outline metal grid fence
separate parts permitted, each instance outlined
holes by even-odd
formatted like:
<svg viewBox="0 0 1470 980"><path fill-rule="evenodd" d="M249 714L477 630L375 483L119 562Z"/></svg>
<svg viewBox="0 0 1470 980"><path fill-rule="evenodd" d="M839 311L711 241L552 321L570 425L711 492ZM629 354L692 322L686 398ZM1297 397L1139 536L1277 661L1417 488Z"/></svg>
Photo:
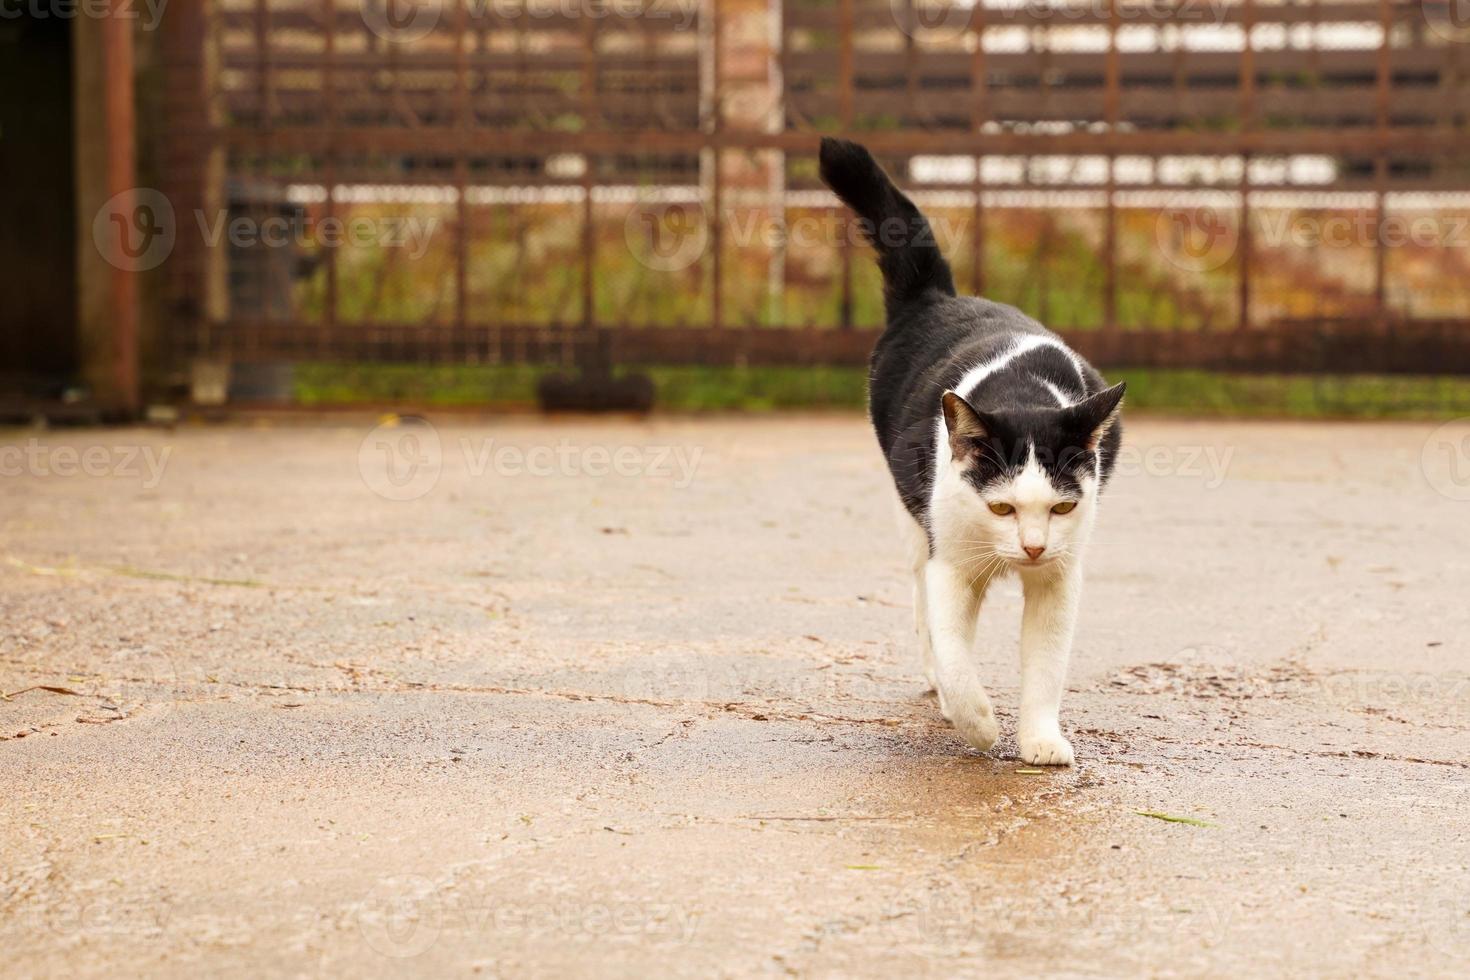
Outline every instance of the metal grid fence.
<svg viewBox="0 0 1470 980"><path fill-rule="evenodd" d="M180 218L174 257L165 267L171 355L330 361L566 362L594 345L623 362L861 363L882 320L875 270L846 217L816 180L816 135L833 131L867 142L930 214L962 285L1038 315L1102 363L1267 370L1470 371L1470 25L1456 18L1461 6L1416 0L1156 0L985 0L977 5L901 0L218 0L174 13L164 33L160 181Z"/></svg>

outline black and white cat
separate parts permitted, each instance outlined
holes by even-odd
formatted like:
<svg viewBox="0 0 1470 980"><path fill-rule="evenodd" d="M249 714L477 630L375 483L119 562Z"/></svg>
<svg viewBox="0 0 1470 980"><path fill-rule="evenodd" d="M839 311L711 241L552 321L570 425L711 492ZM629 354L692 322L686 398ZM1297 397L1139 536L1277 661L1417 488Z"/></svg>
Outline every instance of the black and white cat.
<svg viewBox="0 0 1470 980"><path fill-rule="evenodd" d="M1070 765L1075 753L1059 727L1059 710L1078 612L1084 550L1097 516L1099 494L1111 471L1122 433L1118 419L1124 384L1107 387L1098 372L1044 327L1010 306L957 295L951 273L925 217L891 181L862 145L826 137L820 146L821 179L858 215L860 228L877 252L885 286L886 327L870 358L869 413L904 508L903 522L912 539L915 615L929 682L936 689L942 713L972 747L987 751L998 738L998 724L971 653L979 608L988 585L1003 573L1018 573L1025 601L1021 632L1021 699L1018 738L1021 757L1028 764Z"/></svg>

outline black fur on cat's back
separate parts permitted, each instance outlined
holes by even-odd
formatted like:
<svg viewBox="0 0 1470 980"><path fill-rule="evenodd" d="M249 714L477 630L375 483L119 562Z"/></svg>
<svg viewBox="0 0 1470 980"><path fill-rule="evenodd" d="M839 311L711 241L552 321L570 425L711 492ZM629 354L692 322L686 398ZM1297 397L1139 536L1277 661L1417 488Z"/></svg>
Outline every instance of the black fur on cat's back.
<svg viewBox="0 0 1470 980"><path fill-rule="evenodd" d="M935 467L936 431L943 393L956 387L967 371L996 357L1025 335L1044 337L1060 344L1059 338L1016 308L979 298L956 296L952 275L926 219L860 144L824 137L819 154L823 182L857 214L859 228L877 253L885 284L886 327L870 355L869 412L880 444L906 508L924 525ZM1050 344L1032 348L961 396L985 427L985 446L976 446L976 464L966 476L977 485L1005 478L1025 463L1030 445L1058 488L1076 487L1083 473L1097 467L1104 482L1110 476L1121 437L1121 424L1112 424L1094 451L1086 448L1093 431L1117 408L1123 386L1109 389L1099 373L1079 357ZM1043 381L1050 381L1075 405L1063 409Z"/></svg>

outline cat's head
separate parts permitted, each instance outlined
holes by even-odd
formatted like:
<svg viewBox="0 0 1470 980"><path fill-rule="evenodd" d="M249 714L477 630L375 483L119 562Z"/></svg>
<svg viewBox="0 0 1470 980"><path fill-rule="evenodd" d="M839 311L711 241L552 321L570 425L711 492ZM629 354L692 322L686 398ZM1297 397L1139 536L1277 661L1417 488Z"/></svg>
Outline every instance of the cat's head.
<svg viewBox="0 0 1470 980"><path fill-rule="evenodd" d="M979 530L989 551L1020 567L1037 567L1068 558L1083 541L1095 511L1098 493L1112 460L1103 465L1102 454L1116 447L1118 414L1126 385L1120 383L1069 406L1053 408L1030 407L999 411L979 411L953 390L943 394L942 405L954 489L949 495L951 505L963 508L964 525Z"/></svg>

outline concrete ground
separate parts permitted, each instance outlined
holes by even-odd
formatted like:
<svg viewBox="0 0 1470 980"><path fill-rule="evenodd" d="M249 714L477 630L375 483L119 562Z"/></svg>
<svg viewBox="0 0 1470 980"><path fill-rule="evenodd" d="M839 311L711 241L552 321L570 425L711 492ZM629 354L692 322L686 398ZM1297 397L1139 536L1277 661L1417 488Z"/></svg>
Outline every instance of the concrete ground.
<svg viewBox="0 0 1470 980"><path fill-rule="evenodd" d="M1073 769L1028 773L1009 738L987 756L964 748L923 691L890 493L868 432L857 417L646 421L434 420L438 428L333 418L197 429L11 433L0 435L0 975L480 974L490 976L1066 976L1462 976L1470 953L1470 611L1470 440L1423 425L1130 422L1129 448L1100 520L1065 716L1080 759ZM1019 595L1009 584L985 608L980 656L1004 722L1014 721Z"/></svg>

